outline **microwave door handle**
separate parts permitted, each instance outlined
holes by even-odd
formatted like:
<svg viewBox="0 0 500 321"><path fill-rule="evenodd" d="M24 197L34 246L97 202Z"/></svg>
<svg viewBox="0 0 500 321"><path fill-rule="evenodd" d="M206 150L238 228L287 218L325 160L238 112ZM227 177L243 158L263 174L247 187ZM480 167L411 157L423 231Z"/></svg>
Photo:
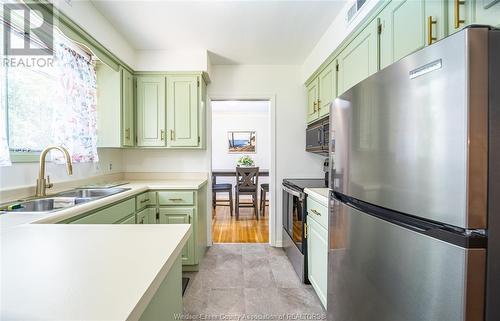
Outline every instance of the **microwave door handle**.
<svg viewBox="0 0 500 321"><path fill-rule="evenodd" d="M282 186L283 190L292 195L300 198L301 200L305 198L304 197L303 193L296 191L293 190L283 185Z"/></svg>

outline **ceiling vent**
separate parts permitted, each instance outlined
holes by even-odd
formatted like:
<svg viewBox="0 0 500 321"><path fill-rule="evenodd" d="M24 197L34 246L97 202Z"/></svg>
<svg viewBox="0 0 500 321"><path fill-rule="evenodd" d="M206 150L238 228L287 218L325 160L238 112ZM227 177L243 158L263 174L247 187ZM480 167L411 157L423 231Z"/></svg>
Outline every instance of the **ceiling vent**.
<svg viewBox="0 0 500 321"><path fill-rule="evenodd" d="M355 0L351 7L349 9L347 13L347 22L349 23L356 17L357 13L361 10L362 6L366 3L367 0Z"/></svg>

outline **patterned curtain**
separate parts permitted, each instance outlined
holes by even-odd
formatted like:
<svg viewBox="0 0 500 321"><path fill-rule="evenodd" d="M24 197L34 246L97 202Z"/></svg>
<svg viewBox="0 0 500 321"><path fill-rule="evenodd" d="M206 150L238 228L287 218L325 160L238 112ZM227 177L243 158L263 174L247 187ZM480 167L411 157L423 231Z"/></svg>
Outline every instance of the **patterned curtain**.
<svg viewBox="0 0 500 321"><path fill-rule="evenodd" d="M97 112L96 108L97 100L97 95L96 72L93 64L89 57L85 57L78 53L61 42L57 46L55 53L55 64L60 85L56 94L57 106L54 111L53 116L53 120L52 139L54 144L66 147L75 163L84 162L98 162L97 145ZM58 162L63 162L64 159L61 153L52 153L52 160Z"/></svg>

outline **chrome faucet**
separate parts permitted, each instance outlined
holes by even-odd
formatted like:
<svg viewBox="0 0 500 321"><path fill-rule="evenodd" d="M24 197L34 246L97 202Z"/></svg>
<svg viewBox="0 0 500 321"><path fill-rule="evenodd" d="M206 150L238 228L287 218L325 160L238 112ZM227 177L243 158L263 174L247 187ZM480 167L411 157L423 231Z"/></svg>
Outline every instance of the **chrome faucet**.
<svg viewBox="0 0 500 321"><path fill-rule="evenodd" d="M44 149L40 155L39 166L39 173L37 181L36 190L36 197L41 197L46 196L46 189L51 187L54 185L50 181L49 175L45 180L45 159L48 152L53 149L56 149L60 151L64 154L66 162L66 166L68 175L72 175L72 167L71 158L68 152L64 147L60 146L49 146Z"/></svg>

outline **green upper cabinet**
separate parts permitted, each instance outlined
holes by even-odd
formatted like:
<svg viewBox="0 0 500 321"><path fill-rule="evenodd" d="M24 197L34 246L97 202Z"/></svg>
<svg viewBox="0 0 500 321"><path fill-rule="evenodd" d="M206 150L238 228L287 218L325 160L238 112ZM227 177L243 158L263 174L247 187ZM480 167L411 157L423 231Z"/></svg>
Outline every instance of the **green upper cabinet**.
<svg viewBox="0 0 500 321"><path fill-rule="evenodd" d="M500 1L496 2L492 0L476 0L475 7L475 19L474 23L490 25L496 27L500 27Z"/></svg>
<svg viewBox="0 0 500 321"><path fill-rule="evenodd" d="M134 146L135 141L134 120L134 81L132 73L125 69L121 69L121 102L122 124L122 145L127 147Z"/></svg>
<svg viewBox="0 0 500 321"><path fill-rule="evenodd" d="M380 32L380 68L383 68L396 61L444 37L447 33L446 14L446 9L445 2L441 0L428 0L424 1L404 0L392 0L379 16Z"/></svg>
<svg viewBox="0 0 500 321"><path fill-rule="evenodd" d="M166 123L165 110L165 76L137 76L137 146L146 147L158 147L165 146L165 127Z"/></svg>
<svg viewBox="0 0 500 321"><path fill-rule="evenodd" d="M116 71L105 64L97 61L96 66L97 92L97 131L98 129L97 144L98 147L121 147L121 128L122 124L121 119L121 91L121 71Z"/></svg>
<svg viewBox="0 0 500 321"><path fill-rule="evenodd" d="M319 87L318 79L316 77L307 87L307 122L309 123L314 121L318 119L319 115L318 111Z"/></svg>
<svg viewBox="0 0 500 321"><path fill-rule="evenodd" d="M190 148L194 149L205 147L203 134L205 130L205 104L206 86L203 73L166 73L162 74L154 73L141 73L136 76L137 91L136 125L138 147Z"/></svg>
<svg viewBox="0 0 500 321"><path fill-rule="evenodd" d="M338 76L338 91L339 95L343 93L350 88L374 73L378 70L379 48L378 44L377 19L374 19L371 23L364 28L344 49L339 55L338 60L339 67Z"/></svg>
<svg viewBox="0 0 500 321"><path fill-rule="evenodd" d="M329 114L329 106L332 101L336 98L337 94L337 88L336 79L337 81L336 72L336 61L332 61L318 76L319 84L319 93L318 110L319 118Z"/></svg>
<svg viewBox="0 0 500 321"><path fill-rule="evenodd" d="M448 34L452 34L465 26L469 25L473 23L474 17L474 5L476 0L448 0L447 2L448 24ZM478 3L484 0L477 0ZM440 2L447 3L443 0Z"/></svg>
<svg viewBox="0 0 500 321"><path fill-rule="evenodd" d="M199 88L200 80L198 76L188 75L169 75L167 78L167 131L168 135L167 144L168 147L196 147L200 144L199 129Z"/></svg>

